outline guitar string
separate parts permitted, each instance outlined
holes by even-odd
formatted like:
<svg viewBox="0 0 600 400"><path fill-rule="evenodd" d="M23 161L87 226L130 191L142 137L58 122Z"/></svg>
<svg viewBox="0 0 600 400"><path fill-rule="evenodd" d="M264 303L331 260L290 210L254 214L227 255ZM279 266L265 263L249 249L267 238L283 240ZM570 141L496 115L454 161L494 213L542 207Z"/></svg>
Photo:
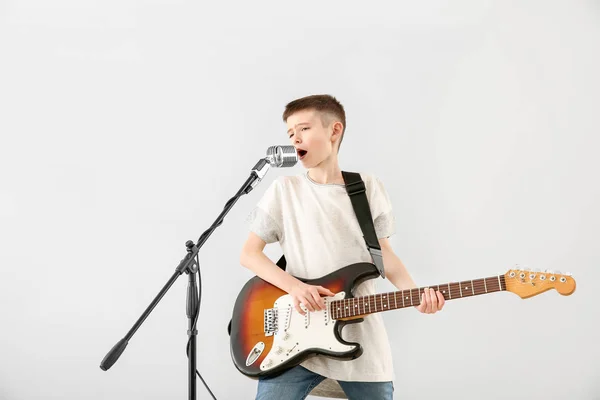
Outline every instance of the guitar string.
<svg viewBox="0 0 600 400"><path fill-rule="evenodd" d="M346 309L347 305L338 299L329 303L336 306L331 312L335 319L344 318L360 315L366 315L375 312L380 312L420 305L423 294L423 288L419 288L418 297L417 294L417 288L413 288L413 293L408 289L401 291L375 294L345 299L349 302L351 301L353 306L359 306L363 310L356 313L348 311L351 309ZM473 285L465 286L466 293L461 296L459 295L451 297L447 293L443 295L445 301L454 299L471 297L484 294L506 291L506 289L498 288L498 285L487 285L481 282L473 282ZM382 304L387 306L388 302L385 298L394 299L394 305L389 304L389 308L384 306L382 309ZM456 287L457 282L451 283L452 287L452 293L457 292ZM445 290L446 284L441 284L439 291ZM401 299L405 300L402 305L397 305L397 301ZM412 304L406 304L406 296L410 302L412 296ZM337 310L338 303L345 308ZM526 282L521 284L526 286ZM367 305L362 305L364 301ZM369 307L373 311L368 311ZM459 287L458 294L461 290Z"/></svg>
<svg viewBox="0 0 600 400"><path fill-rule="evenodd" d="M363 310L362 314L344 313L345 308L340 310L332 309L331 314L343 314L333 319L344 318L359 315L364 315L365 308L375 308L376 312L380 312L420 305L424 289L430 288L441 292L451 285L451 293L459 292L463 290L467 292L461 296L451 297L447 294L442 294L446 300L471 297L479 295L498 292L507 290L498 287L497 277L485 278L474 279L472 285L468 285L456 287L457 285L471 283L471 281L453 282L445 284L416 288L393 292L379 293L330 301L330 305L338 304L345 307L344 299L347 303L351 302L356 306L360 305ZM382 302L387 303L386 298L396 299L394 306L381 308ZM542 281L543 284L548 284L563 283L559 281ZM404 302L402 306L396 306L398 300L404 298ZM412 298L412 305L405 304L407 299L403 297L408 297L408 301ZM294 307L278 308L279 309L290 309L297 312ZM529 282L520 282L521 285L527 285ZM484 283L483 279L491 280L489 282ZM373 311L365 313L368 314L373 313ZM363 301L367 303L363 306Z"/></svg>

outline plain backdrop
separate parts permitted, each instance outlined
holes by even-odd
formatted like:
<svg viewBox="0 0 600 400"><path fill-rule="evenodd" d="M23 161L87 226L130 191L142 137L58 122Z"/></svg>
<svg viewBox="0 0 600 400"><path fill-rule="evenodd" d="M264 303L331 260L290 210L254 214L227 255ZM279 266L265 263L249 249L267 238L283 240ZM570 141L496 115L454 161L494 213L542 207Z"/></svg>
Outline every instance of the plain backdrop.
<svg viewBox="0 0 600 400"><path fill-rule="evenodd" d="M214 221L270 145L289 144L281 116L286 102L311 94L333 94L346 107L347 129L340 153L341 168L377 174L390 193L398 226L391 243L419 286L498 275L516 266L571 272L577 283L575 294L565 297L552 290L524 300L509 291L449 302L439 314L425 316L410 308L384 313L395 364L396 399L600 399L597 295L593 288L599 280L599 208L600 5L597 1L255 2L90 0L0 1L0 399L187 399L187 321L185 310L187 275L179 278L134 336L118 362L106 373L98 367L106 353L128 331L175 270L189 240L196 240ZM201 249L202 301L198 326L198 368L218 399L253 399L257 383L237 372L231 360L226 329L237 293L252 274L239 265L239 251L248 231L243 221L275 176L304 172L301 163L290 169L272 169L254 191L240 199ZM274 261L282 252L275 243L265 250ZM379 291L393 290L390 282L379 279ZM198 381L198 400L211 398Z"/></svg>

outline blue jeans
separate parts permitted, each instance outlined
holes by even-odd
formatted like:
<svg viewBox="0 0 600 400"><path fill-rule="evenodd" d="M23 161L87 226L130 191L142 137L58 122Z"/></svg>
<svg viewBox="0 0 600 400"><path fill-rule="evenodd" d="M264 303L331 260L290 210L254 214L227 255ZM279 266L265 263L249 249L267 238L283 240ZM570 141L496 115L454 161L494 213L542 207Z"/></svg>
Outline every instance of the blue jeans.
<svg viewBox="0 0 600 400"><path fill-rule="evenodd" d="M256 400L304 400L314 388L326 378L299 365L283 373L274 377L259 378ZM349 400L393 400L393 385L391 381L387 382L358 382L338 381L338 382L346 394Z"/></svg>

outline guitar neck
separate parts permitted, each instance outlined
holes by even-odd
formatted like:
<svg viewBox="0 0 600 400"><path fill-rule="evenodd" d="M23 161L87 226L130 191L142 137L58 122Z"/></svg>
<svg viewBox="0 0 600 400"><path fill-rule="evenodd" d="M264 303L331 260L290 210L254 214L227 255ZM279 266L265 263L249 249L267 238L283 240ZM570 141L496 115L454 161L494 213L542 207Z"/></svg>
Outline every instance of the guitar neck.
<svg viewBox="0 0 600 400"><path fill-rule="evenodd" d="M500 275L491 277L443 284L425 287L409 289L394 292L380 293L372 295L333 301L331 303L331 315L333 319L349 319L374 313L396 309L420 305L422 295L425 289L430 288L440 292L446 301L456 299L491 293L506 290L506 284L504 275Z"/></svg>

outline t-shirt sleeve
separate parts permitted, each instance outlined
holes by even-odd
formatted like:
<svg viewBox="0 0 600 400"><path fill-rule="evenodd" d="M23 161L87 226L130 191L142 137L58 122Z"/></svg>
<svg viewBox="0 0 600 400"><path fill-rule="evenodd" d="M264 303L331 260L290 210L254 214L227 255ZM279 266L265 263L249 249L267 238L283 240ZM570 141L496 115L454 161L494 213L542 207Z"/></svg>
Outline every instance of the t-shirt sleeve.
<svg viewBox="0 0 600 400"><path fill-rule="evenodd" d="M369 201L375 229L378 239L390 237L395 233L396 229L395 217L390 197L383 183L378 177L374 176L371 182L371 189L369 195Z"/></svg>
<svg viewBox="0 0 600 400"><path fill-rule="evenodd" d="M281 241L283 236L282 223L281 188L281 183L279 179L275 179L268 187L256 205L247 217L246 222L248 228L268 244L278 241Z"/></svg>

